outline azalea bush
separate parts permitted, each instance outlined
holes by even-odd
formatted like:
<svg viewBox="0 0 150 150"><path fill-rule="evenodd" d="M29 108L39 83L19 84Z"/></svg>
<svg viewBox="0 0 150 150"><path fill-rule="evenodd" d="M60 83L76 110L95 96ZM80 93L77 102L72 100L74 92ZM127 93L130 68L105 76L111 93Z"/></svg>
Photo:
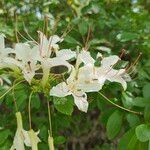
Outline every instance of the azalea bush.
<svg viewBox="0 0 150 150"><path fill-rule="evenodd" d="M1 85L0 90L0 116L1 120L0 125L0 148L5 150L10 149L22 150L29 149L37 150L38 149L74 149L93 149L95 150L108 149L130 150L141 149L145 150L150 148L150 128L149 124L150 118L150 104L149 100L150 96L149 71L150 64L149 59L149 23L146 18L148 18L148 7L141 1L133 1L129 2L123 1L100 1L96 0L92 1L59 1L41 1L33 3L28 3L27 1L16 3L15 1L9 2L2 2L0 10L1 17L0 30L0 81Z"/></svg>

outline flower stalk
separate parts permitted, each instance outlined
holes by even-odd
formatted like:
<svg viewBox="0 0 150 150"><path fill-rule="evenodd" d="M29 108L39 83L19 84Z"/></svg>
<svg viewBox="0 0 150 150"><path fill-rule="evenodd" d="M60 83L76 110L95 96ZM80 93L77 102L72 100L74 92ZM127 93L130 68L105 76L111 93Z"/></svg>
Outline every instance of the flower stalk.
<svg viewBox="0 0 150 150"><path fill-rule="evenodd" d="M49 102L47 99L48 114L49 122L49 133L48 142L49 150L54 150L54 142L52 134L52 128L51 119L51 115Z"/></svg>

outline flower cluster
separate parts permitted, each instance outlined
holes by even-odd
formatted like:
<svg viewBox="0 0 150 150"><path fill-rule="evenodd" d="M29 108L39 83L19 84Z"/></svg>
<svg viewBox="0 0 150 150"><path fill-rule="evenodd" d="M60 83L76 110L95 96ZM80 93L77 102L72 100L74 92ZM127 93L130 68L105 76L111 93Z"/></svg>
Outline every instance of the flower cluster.
<svg viewBox="0 0 150 150"><path fill-rule="evenodd" d="M22 73L25 79L30 83L35 75L35 72L41 67L43 70L43 77L42 82L44 82L43 84L47 81L45 76L49 76L49 71L51 67L62 65L65 66L70 67L69 63L66 60L70 59L74 53L69 50L64 50L58 51L59 47L57 43L62 41L63 40L56 35L50 37L49 40L46 37L42 32L39 32L40 42L41 43L37 43L33 41L31 41L24 43L18 43L16 44L14 49L10 48L5 48L4 39L4 35L0 35L0 68L10 68L16 71L17 70L21 70ZM56 54L56 57L50 58L53 52ZM67 53L70 54L65 57L63 56L67 54Z"/></svg>
<svg viewBox="0 0 150 150"><path fill-rule="evenodd" d="M42 68L43 72L43 76L41 82L44 87L48 80L50 68L57 66L64 66L67 68L69 76L67 80L60 83L54 87L50 91L50 96L64 97L70 95L72 95L74 99L74 102L81 111L87 112L88 106L87 97L86 92L97 92L102 89L103 85L104 85L106 80L108 80L111 82L117 82L121 84L125 90L127 86L125 79L129 78L128 74L126 73L125 69L121 69L117 70L113 68L114 66L120 59L118 56L114 55L107 57L103 57L99 52L97 55L95 60L89 52L83 49L80 53L79 51L76 52L69 49L65 49L59 50L59 43L63 41L59 36L55 35L52 36L48 39L42 32L38 32L39 34L40 42L38 43L35 41L31 41L24 43L17 43L14 49L10 48L5 48L4 39L4 35L0 35L0 68L5 68L7 67L12 69L15 71L21 71L25 79L30 83L35 75L37 70ZM73 58L76 59L76 63L77 64L73 65L68 61ZM97 67L95 64L98 59L101 65Z"/></svg>
<svg viewBox="0 0 150 150"><path fill-rule="evenodd" d="M51 68L57 66L64 66L67 68L67 72L68 78L63 80L63 82L59 83L55 86L50 89L50 96L65 97L69 95L73 95L75 105L79 108L78 109L86 113L88 109L87 92L96 92L100 91L107 80L111 82L117 82L121 84L124 90L127 88L126 79L130 79L129 75L127 74L125 69L120 69L118 70L114 69L115 64L121 59L118 56L114 55L106 57L103 57L101 53L98 53L95 59L91 56L90 52L83 49L80 51L73 51L70 49L59 49L59 43L63 41L63 39L56 35L51 36L49 39L41 32L38 32L39 36L39 42L33 41L29 41L25 43L16 43L15 48L6 48L4 41L4 35L0 35L0 69L6 68L10 68L15 72L23 75L24 79L30 84L32 84L32 81L36 74L42 70L42 75L41 84L44 88L48 81ZM33 148L31 149L37 149L38 142L40 142L40 140L35 132L31 128L28 132L23 129L22 120L20 112L16 112L17 124L17 129L12 148L10 149L15 149L24 150L24 144ZM54 140L49 136L49 143ZM75 60L75 64L71 63L71 60ZM100 65L96 65L97 60ZM0 79L1 84L3 79Z"/></svg>

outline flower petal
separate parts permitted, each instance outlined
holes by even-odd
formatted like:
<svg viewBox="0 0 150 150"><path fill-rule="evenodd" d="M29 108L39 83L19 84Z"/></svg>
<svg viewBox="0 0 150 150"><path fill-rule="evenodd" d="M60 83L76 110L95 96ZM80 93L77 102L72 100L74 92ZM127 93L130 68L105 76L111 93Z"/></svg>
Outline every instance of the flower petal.
<svg viewBox="0 0 150 150"><path fill-rule="evenodd" d="M78 67L82 61L84 64L94 64L95 62L95 60L91 57L90 52L83 50L81 52L77 57L77 61L78 65L77 63Z"/></svg>
<svg viewBox="0 0 150 150"><path fill-rule="evenodd" d="M111 67L119 61L117 60L121 60L120 59L118 56L114 55L112 56L106 57L102 59L101 63L102 67L109 68Z"/></svg>
<svg viewBox="0 0 150 150"><path fill-rule="evenodd" d="M29 60L30 57L29 56L31 49L29 45L30 44L24 43L17 43L15 46L15 51L14 52L16 55L16 59L22 60L26 61Z"/></svg>
<svg viewBox="0 0 150 150"><path fill-rule="evenodd" d="M56 53L57 57L58 57L64 60L68 60L72 58L76 57L76 52L72 51L69 49L63 49L61 50Z"/></svg>
<svg viewBox="0 0 150 150"><path fill-rule="evenodd" d="M11 148L11 150L25 150L24 144L24 140L22 136L21 130L17 130L14 138L13 144Z"/></svg>
<svg viewBox="0 0 150 150"><path fill-rule="evenodd" d="M76 93L72 93L72 94L74 98L74 102L78 108L80 110L84 112L87 112L88 108L88 104L89 105L87 100L87 96L86 93L85 93L81 91L77 91Z"/></svg>
<svg viewBox="0 0 150 150"><path fill-rule="evenodd" d="M62 40L58 35L54 35L49 38L49 43L53 44L52 45L62 41Z"/></svg>
<svg viewBox="0 0 150 150"><path fill-rule="evenodd" d="M39 48L40 54L42 57L46 57L48 54L49 46L49 42L47 38L42 32L38 31L40 39L40 43ZM52 52L49 52L49 57L51 53Z"/></svg>
<svg viewBox="0 0 150 150"><path fill-rule="evenodd" d="M22 133L24 137L24 142L26 146L31 147L31 143L30 138L28 132L29 131L23 130L22 129Z"/></svg>
<svg viewBox="0 0 150 150"><path fill-rule="evenodd" d="M50 95L53 96L60 97L64 97L71 94L71 93L68 88L67 84L65 82L61 82L63 83L60 83L54 87L50 90Z"/></svg>
<svg viewBox="0 0 150 150"><path fill-rule="evenodd" d="M106 76L107 79L112 82L117 82L121 84L124 90L126 90L127 86L127 84L125 80L123 79L123 75L124 69L117 70L111 69L107 75Z"/></svg>
<svg viewBox="0 0 150 150"><path fill-rule="evenodd" d="M41 141L37 135L39 134L39 130L38 132L35 132L31 129L32 130L28 131L23 130L24 140L25 145L29 147L32 147L32 149L37 148L38 143Z"/></svg>

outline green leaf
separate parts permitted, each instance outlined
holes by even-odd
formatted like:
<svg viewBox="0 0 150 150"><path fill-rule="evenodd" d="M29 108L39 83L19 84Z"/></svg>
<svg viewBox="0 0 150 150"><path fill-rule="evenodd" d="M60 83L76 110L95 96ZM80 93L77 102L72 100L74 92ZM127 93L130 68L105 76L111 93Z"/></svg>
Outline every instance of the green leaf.
<svg viewBox="0 0 150 150"><path fill-rule="evenodd" d="M127 117L127 121L129 122L130 127L134 127L140 124L140 120L138 116L134 114L129 114L125 117Z"/></svg>
<svg viewBox="0 0 150 150"><path fill-rule="evenodd" d="M117 35L117 39L121 41L122 42L124 42L136 39L138 38L138 34L129 32L124 32L122 33Z"/></svg>
<svg viewBox="0 0 150 150"><path fill-rule="evenodd" d="M82 36L86 34L88 29L88 25L86 21L82 20L80 21L78 27L79 25L79 32L80 32Z"/></svg>
<svg viewBox="0 0 150 150"><path fill-rule="evenodd" d="M126 132L120 140L118 146L118 150L127 150L127 149L131 144L132 142L133 144L133 137L135 134L135 129L130 129L130 130Z"/></svg>
<svg viewBox="0 0 150 150"><path fill-rule="evenodd" d="M147 123L150 123L150 105L149 105L145 107L144 112L144 118Z"/></svg>
<svg viewBox="0 0 150 150"><path fill-rule="evenodd" d="M57 144L62 144L66 142L66 138L63 136L59 136L54 138L54 143Z"/></svg>
<svg viewBox="0 0 150 150"><path fill-rule="evenodd" d="M107 135L109 139L113 139L115 136L116 138L116 136L119 132L121 128L123 115L122 114L120 111L117 110L109 117L106 128Z"/></svg>
<svg viewBox="0 0 150 150"><path fill-rule="evenodd" d="M142 124L136 127L136 135L138 139L142 142L146 142L146 141L150 140L150 125Z"/></svg>
<svg viewBox="0 0 150 150"><path fill-rule="evenodd" d="M73 44L77 44L78 43L74 38L70 36L66 36L64 40L68 43Z"/></svg>
<svg viewBox="0 0 150 150"><path fill-rule="evenodd" d="M134 106L143 107L147 107L145 106L150 105L150 100L148 99L146 99L142 97L137 97L132 101Z"/></svg>
<svg viewBox="0 0 150 150"><path fill-rule="evenodd" d="M32 95L31 103L31 107L34 108L39 109L40 105L40 100L38 95L37 94L33 94L35 95Z"/></svg>
<svg viewBox="0 0 150 150"><path fill-rule="evenodd" d="M138 140L137 139L136 134L133 134L133 135L128 144L127 149L128 150L135 150L135 148L137 145Z"/></svg>
<svg viewBox="0 0 150 150"><path fill-rule="evenodd" d="M0 146L0 150L9 150L12 144L9 140L7 140L1 145Z"/></svg>
<svg viewBox="0 0 150 150"><path fill-rule="evenodd" d="M122 101L124 106L128 108L132 106L133 106L133 95L129 92L123 92L122 95Z"/></svg>
<svg viewBox="0 0 150 150"><path fill-rule="evenodd" d="M11 133L10 130L6 129L8 130L0 130L0 145L3 144L8 137Z"/></svg>
<svg viewBox="0 0 150 150"><path fill-rule="evenodd" d="M150 84L146 84L143 88L143 94L144 98L145 98L149 99L150 97Z"/></svg>
<svg viewBox="0 0 150 150"><path fill-rule="evenodd" d="M148 142L140 142L138 139L138 142L135 148L137 150L148 150Z"/></svg>
<svg viewBox="0 0 150 150"><path fill-rule="evenodd" d="M62 113L67 115L71 115L73 111L73 101L69 96L67 97L61 98L55 97L54 100L54 105L57 110Z"/></svg>

